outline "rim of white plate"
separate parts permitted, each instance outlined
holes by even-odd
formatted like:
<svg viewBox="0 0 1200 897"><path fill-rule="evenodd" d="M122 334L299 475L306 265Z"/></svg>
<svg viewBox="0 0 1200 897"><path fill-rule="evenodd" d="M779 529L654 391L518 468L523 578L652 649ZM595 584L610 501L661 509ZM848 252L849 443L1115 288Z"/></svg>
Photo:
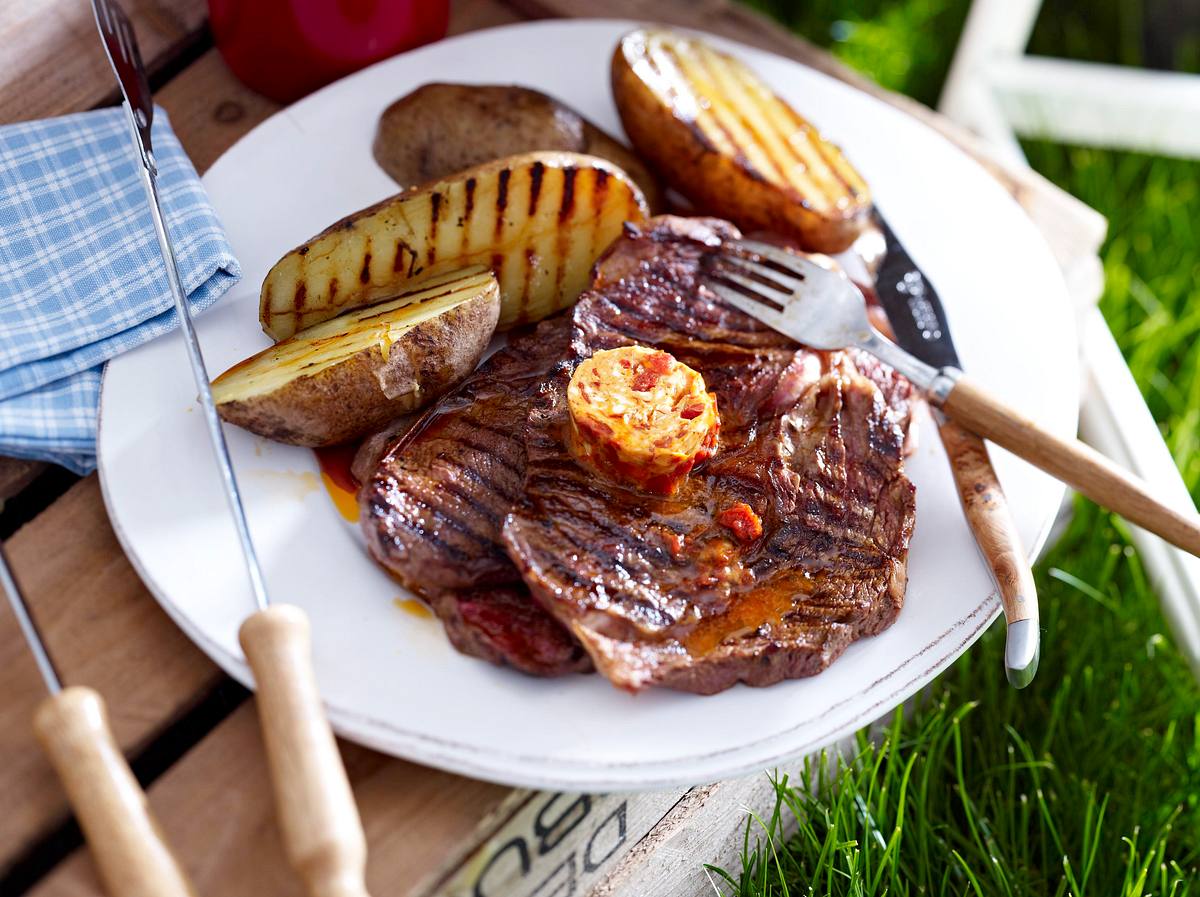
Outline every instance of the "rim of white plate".
<svg viewBox="0 0 1200 897"><path fill-rule="evenodd" d="M475 745L410 730L395 723L326 704L331 723L340 736L389 754L481 779L515 786L567 790L652 790L758 772L820 749L869 723L932 680L970 647L1000 612L1000 603L994 590L966 614L946 627L939 635L863 689L865 695L893 681L902 670L927 658L921 668L850 716L801 743L786 742L789 733L814 724L815 718L799 721L773 733L733 747L660 761L564 761L491 747L487 752ZM139 577L174 623L229 675L252 690L253 680L246 662L212 639L183 615L143 565L112 507L103 454L98 454L98 472L105 507L117 538ZM401 55L421 54L437 48L437 52L499 33L529 30L563 30L597 27L618 31L644 26L644 22L616 19L527 21L464 33ZM849 91L859 89L787 57L698 30L671 26L672 30L694 33L732 52L766 55L786 64L804 67L808 74ZM309 103L320 102L323 94L400 58L392 57L327 86L265 119L227 148L205 173L212 172L245 140L274 119ZM1016 202L975 159L922 120L912 121L980 171L1009 204ZM1030 559L1036 558L1049 536L1055 517L1051 514L1028 549ZM898 111L872 95L857 91L889 113ZM98 432L103 428L105 383L102 379ZM820 715L829 717L833 709L854 700L849 696ZM921 413L919 426L927 432L931 420ZM1073 354L1077 338L1074 330L1067 336ZM587 770L586 781L568 771ZM1059 274L1063 295L1068 294ZM509 764L493 762L498 756Z"/></svg>

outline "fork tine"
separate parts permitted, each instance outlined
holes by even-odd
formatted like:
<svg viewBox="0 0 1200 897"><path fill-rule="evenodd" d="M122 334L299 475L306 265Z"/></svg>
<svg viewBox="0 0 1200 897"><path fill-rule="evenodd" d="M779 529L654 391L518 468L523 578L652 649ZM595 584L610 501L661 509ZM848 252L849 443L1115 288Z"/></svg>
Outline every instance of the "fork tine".
<svg viewBox="0 0 1200 897"><path fill-rule="evenodd" d="M718 283L722 281L736 285L745 293L751 293L758 301L770 304L773 308L781 309L791 296L791 290L785 287L765 284L759 281L730 270L719 270L709 273L709 278Z"/></svg>
<svg viewBox="0 0 1200 897"><path fill-rule="evenodd" d="M787 333L785 318L779 311L762 301L756 300L730 287L713 280L709 280L706 285L723 301L733 306L748 315L767 324L780 332Z"/></svg>
<svg viewBox="0 0 1200 897"><path fill-rule="evenodd" d="M803 257L780 247L754 240L740 240L735 244L791 272L794 276L803 277L807 275L829 273L826 269Z"/></svg>
<svg viewBox="0 0 1200 897"><path fill-rule="evenodd" d="M774 268L741 256L725 255L722 260L727 264L736 266L752 274L761 281L766 281L765 286L772 286L779 291L792 294L804 288L805 276L798 274L786 274Z"/></svg>
<svg viewBox="0 0 1200 897"><path fill-rule="evenodd" d="M137 133L144 164L153 166L151 126L154 115L153 102L133 27L127 15L116 0L90 0L106 52L112 65L124 98L128 103Z"/></svg>

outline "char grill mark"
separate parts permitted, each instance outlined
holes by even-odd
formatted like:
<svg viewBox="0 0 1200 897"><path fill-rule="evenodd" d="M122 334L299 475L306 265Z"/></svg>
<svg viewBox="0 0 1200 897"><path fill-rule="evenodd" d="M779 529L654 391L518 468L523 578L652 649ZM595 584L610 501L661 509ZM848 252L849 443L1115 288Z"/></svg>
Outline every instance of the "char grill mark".
<svg viewBox="0 0 1200 897"><path fill-rule="evenodd" d="M532 217L536 213L538 201L545 171L545 165L539 161L532 166L530 173L529 202L528 209L528 215Z"/></svg>
<svg viewBox="0 0 1200 897"><path fill-rule="evenodd" d="M435 191L429 195L430 207L429 230L428 240L427 263L432 265L437 257L437 236L442 198L441 193Z"/></svg>
<svg viewBox="0 0 1200 897"><path fill-rule="evenodd" d="M438 460L450 463L463 470L462 465L453 461L453 455L460 451L474 453L481 464L501 468L496 473L511 481L503 483L484 479L483 475L475 471L466 472L506 500L514 500L517 493L512 487L512 482L519 483L524 473L522 464L515 456L524 450L506 434L497 434L486 430L481 424L480 429L496 440L490 443L474 437L458 434L446 451L438 456Z"/></svg>
<svg viewBox="0 0 1200 897"><path fill-rule="evenodd" d="M470 225L474 208L474 197L477 181L475 177L471 177L466 180L464 185L465 195L465 205L463 218L460 226L465 227Z"/></svg>
<svg viewBox="0 0 1200 897"><path fill-rule="evenodd" d="M498 176L497 195L495 201L495 236L499 237L504 226L504 213L507 207L509 182L512 174L511 170L503 169Z"/></svg>
<svg viewBox="0 0 1200 897"><path fill-rule="evenodd" d="M662 546L646 543L641 544L631 543L631 532L619 524L599 517L605 503L600 499L605 493L576 477L543 476L529 486L549 497L545 505L546 510L553 512L554 516L542 518L543 526L560 528L564 539L591 565L600 570L620 570L624 576L647 575L659 567L672 561L670 554ZM594 500L589 508L581 509L576 502L558 501L551 497L560 489L567 489L573 495L589 494ZM639 571L628 562L630 557L643 557L650 562ZM604 538L600 541L587 541L597 535Z"/></svg>
<svg viewBox="0 0 1200 897"><path fill-rule="evenodd" d="M560 222L565 222L570 218L574 210L575 200L575 180L578 174L578 169L573 166L567 166L562 169L563 180L561 201L558 216Z"/></svg>
<svg viewBox="0 0 1200 897"><path fill-rule="evenodd" d="M473 512L484 516L498 527L503 521L486 499L494 496L510 504L519 500L519 493L507 488L493 479L489 479L474 469L459 463L448 457L442 457L442 462L454 468L455 475L470 482L470 489L449 482L443 485L448 492L465 503L470 504Z"/></svg>

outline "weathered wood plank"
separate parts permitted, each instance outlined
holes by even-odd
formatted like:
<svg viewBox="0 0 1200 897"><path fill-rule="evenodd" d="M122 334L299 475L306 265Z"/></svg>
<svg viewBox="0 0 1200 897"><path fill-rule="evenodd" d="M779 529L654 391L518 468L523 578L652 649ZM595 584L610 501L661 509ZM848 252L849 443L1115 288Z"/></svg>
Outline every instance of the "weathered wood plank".
<svg viewBox="0 0 1200 897"><path fill-rule="evenodd" d="M260 897L299 894L299 884L285 861L274 820L267 769L253 703L242 706L153 786L152 803L168 838L200 894L252 894ZM512 789L477 782L403 762L352 745L342 744L343 754L358 800L371 852L367 882L373 894L405 897L459 845L467 842L479 823L514 797ZM38 897L100 894L99 884L87 854L80 850L30 892Z"/></svg>
<svg viewBox="0 0 1200 897"><path fill-rule="evenodd" d="M5 0L0 10L0 108L0 123L26 120L85 110L116 96L115 83L96 30L90 4L81 0ZM206 0L126 0L123 4L135 27L144 61L151 71L157 71L194 38L207 20Z"/></svg>
<svg viewBox="0 0 1200 897"><path fill-rule="evenodd" d="M509 24L524 20L528 16L523 16L504 3L497 0L452 0L451 5L452 9L448 32L451 35Z"/></svg>
<svg viewBox="0 0 1200 897"><path fill-rule="evenodd" d="M0 510L4 501L16 495L32 482L48 466L43 462L5 457L0 457Z"/></svg>
<svg viewBox="0 0 1200 897"><path fill-rule="evenodd" d="M158 92L156 100L167 110L177 135L199 171L203 172L239 138L281 107L277 103L243 86L225 64L216 49L207 52ZM449 29L452 34L511 23L520 19L514 12L494 0L460 0L454 3Z"/></svg>
<svg viewBox="0 0 1200 897"><path fill-rule="evenodd" d="M127 562L108 522L95 476L81 482L9 541L7 548L14 567L64 680L92 685L108 699L118 741L128 750L137 750L194 703L220 678L217 670L164 616ZM112 96L114 83L87 3L30 1L0 5L0 122L82 111ZM10 811L0 816L0 872L33 841L66 818L68 811L59 786L33 738L29 722L44 690L14 619L5 613L0 618L0 756L0 790L10 802ZM176 47L192 38L206 20L205 0L163 0L126 4L137 30L143 54L151 68L162 67ZM43 465L4 459L6 495L14 494Z"/></svg>
<svg viewBox="0 0 1200 897"><path fill-rule="evenodd" d="M158 92L155 101L166 110L174 131L199 172L203 173L227 149L242 136L279 109L279 104L243 86L233 75L215 48L208 51Z"/></svg>
<svg viewBox="0 0 1200 897"><path fill-rule="evenodd" d="M449 874L435 878L413 893L413 897L506 897L510 895L589 895L658 827L665 816L688 804L697 805L688 797L707 788L646 793L589 795L536 792L501 826L489 834L474 832L478 845L466 858L455 862ZM620 892L629 897L660 893L656 890ZM699 870L701 861L695 856L688 859Z"/></svg>
<svg viewBox="0 0 1200 897"><path fill-rule="evenodd" d="M204 695L220 678L220 673L163 614L131 568L108 524L96 476L82 481L7 543L7 549L65 681L93 685L108 699L119 743L129 751L137 750ZM0 613L0 727L0 792L11 798L16 810L0 817L0 874L36 838L66 818L67 810L59 786L32 737L29 722L43 687L12 616ZM201 173L232 143L279 108L276 104L242 86L212 49L156 94ZM455 6L451 31L508 23L517 17L506 8L489 0L468 0ZM68 109L28 106L32 115L49 115ZM0 120L10 120L18 114L0 103ZM32 50L32 41L24 43L22 52L37 55L50 49ZM101 54L104 84L112 81ZM87 21L87 39L95 43L90 17ZM144 13L158 8L144 3L136 9ZM139 20L137 29L145 47L145 29Z"/></svg>
<svg viewBox="0 0 1200 897"><path fill-rule="evenodd" d="M7 543L8 556L64 682L96 687L109 703L114 731L121 745L134 751L215 685L219 672L168 619L146 591L122 553L105 514L96 477L77 482L54 506L17 532ZM0 614L0 751L0 794L4 795L7 810L0 814L0 871L37 836L65 818L68 812L60 789L32 734L32 712L46 692L12 614Z"/></svg>

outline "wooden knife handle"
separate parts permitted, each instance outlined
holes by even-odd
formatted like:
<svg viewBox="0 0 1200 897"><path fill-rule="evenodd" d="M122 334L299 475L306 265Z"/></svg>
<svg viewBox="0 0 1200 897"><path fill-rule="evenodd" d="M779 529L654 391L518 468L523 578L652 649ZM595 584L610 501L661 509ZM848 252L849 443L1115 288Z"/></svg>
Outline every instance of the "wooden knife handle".
<svg viewBox="0 0 1200 897"><path fill-rule="evenodd" d="M349 782L318 692L313 666L309 620L303 610L292 605L275 605L246 619L238 635L256 682L258 706L285 852L303 880L311 897L368 897L365 883L366 841Z"/></svg>
<svg viewBox="0 0 1200 897"><path fill-rule="evenodd" d="M984 440L950 420L944 418L939 424L939 429L968 523L985 558L995 577L1008 624L1024 620L1038 620L1035 582L1009 507L990 460Z"/></svg>
<svg viewBox="0 0 1200 897"><path fill-rule="evenodd" d="M1021 415L965 376L959 379L942 405L943 411L967 429L998 444L1069 485L1088 498L1193 555L1200 556L1200 521L1194 513L1180 513L1154 498L1146 484L1082 442L1055 436Z"/></svg>
<svg viewBox="0 0 1200 897"><path fill-rule="evenodd" d="M103 698L90 688L70 687L44 700L34 716L34 731L59 776L84 833L104 887L112 897L194 897L194 890L171 852L142 791L113 736Z"/></svg>

